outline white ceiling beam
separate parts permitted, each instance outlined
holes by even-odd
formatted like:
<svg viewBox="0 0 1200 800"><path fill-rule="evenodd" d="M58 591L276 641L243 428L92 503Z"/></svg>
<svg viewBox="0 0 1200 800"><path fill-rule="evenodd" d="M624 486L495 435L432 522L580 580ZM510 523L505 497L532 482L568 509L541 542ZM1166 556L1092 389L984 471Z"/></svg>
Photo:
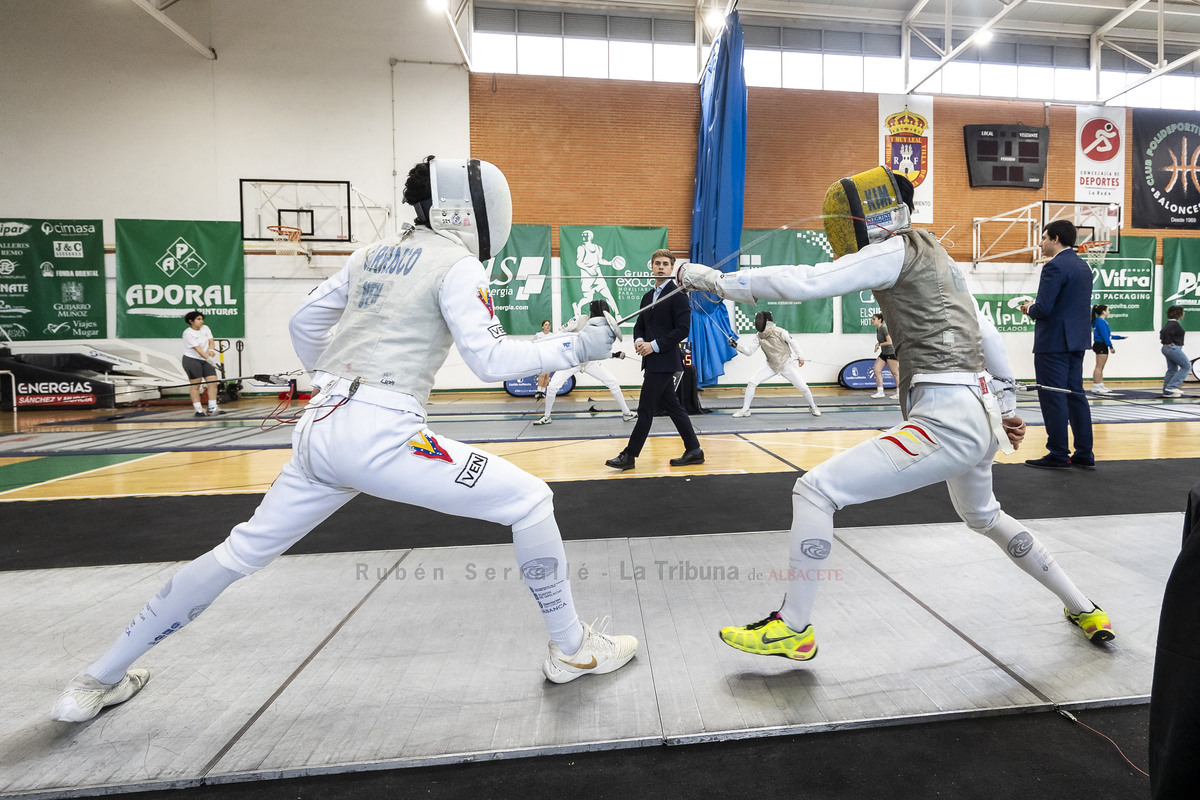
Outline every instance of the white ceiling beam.
<svg viewBox="0 0 1200 800"><path fill-rule="evenodd" d="M1137 78L1116 92L1100 99L1101 103L1106 104L1118 97L1150 81L1174 71L1200 58L1200 49L1196 49L1190 53L1158 68L1153 70L1148 74Z"/></svg>
<svg viewBox="0 0 1200 800"><path fill-rule="evenodd" d="M141 8L202 55L209 60L217 60L216 51L200 42L164 13L150 0L133 0L134 4Z"/></svg>
<svg viewBox="0 0 1200 800"><path fill-rule="evenodd" d="M906 86L905 93L912 93L947 64L954 60L969 47L973 45L980 34L991 29L999 22L1026 3L1026 0L1011 0L1005 7L977 29L961 43L948 52L942 51L944 55L925 77L915 81L910 79ZM949 39L943 44L948 48L953 42ZM912 32L911 27L908 32L902 32L902 37ZM951 4L947 0L947 5Z"/></svg>

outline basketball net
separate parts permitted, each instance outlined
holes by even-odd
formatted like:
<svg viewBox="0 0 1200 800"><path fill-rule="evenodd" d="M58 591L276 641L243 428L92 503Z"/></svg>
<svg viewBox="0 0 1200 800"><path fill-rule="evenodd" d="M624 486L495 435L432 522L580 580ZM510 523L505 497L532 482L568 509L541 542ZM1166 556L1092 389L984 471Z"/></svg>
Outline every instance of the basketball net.
<svg viewBox="0 0 1200 800"><path fill-rule="evenodd" d="M280 226L267 226L273 235L276 253L280 255L308 255L308 251L302 243L302 230L294 227L278 225Z"/></svg>
<svg viewBox="0 0 1200 800"><path fill-rule="evenodd" d="M1076 250L1092 268L1098 268L1103 265L1111 246L1111 240L1104 239L1102 240L1094 240L1078 244Z"/></svg>

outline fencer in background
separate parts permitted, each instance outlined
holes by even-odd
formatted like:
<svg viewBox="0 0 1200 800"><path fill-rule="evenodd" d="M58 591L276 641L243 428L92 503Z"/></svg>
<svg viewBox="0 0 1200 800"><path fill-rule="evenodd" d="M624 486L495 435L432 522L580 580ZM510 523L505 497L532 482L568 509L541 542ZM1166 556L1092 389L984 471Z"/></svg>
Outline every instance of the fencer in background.
<svg viewBox="0 0 1200 800"><path fill-rule="evenodd" d="M622 392L619 382L603 365L602 361L587 361L565 370L557 370L550 378L545 399L545 414L532 424L541 426L551 424L553 407L558 392L572 376L583 372L600 381L608 390L620 408L623 420L627 422L636 419L636 413L632 412ZM606 301L597 301L606 311L610 310Z"/></svg>
<svg viewBox="0 0 1200 800"><path fill-rule="evenodd" d="M748 357L761 348L768 362L748 381L742 408L733 414L734 417L747 417L751 415L750 409L757 385L778 375L782 375L801 393L814 416L821 416L820 411L808 386L799 373L798 367L803 366L806 360L798 345L788 331L775 325L771 311L761 311L756 313L754 322L757 336L751 344L738 337L729 337L729 344Z"/></svg>
<svg viewBox="0 0 1200 800"><path fill-rule="evenodd" d="M788 588L781 608L752 625L724 627L719 636L729 645L751 653L809 660L818 652L810 614L833 546L833 513L844 506L905 493L944 480L957 513L972 530L993 540L1016 565L1061 599L1066 618L1095 643L1115 638L1107 615L1078 589L1049 551L1024 524L1003 512L992 491L992 459L998 447L1013 451L1024 437L1025 423L1016 415L1015 384L1003 343L992 324L980 314L964 276L931 232L911 227L912 184L880 166L833 184L824 198L825 229L836 257L834 263L769 267L726 273L686 263L677 271L681 285L751 305L762 299L805 301L872 290L889 324L901 365L900 401L904 422L825 461L798 479L794 487ZM979 604L990 602L985 591L976 590Z"/></svg>
<svg viewBox="0 0 1200 800"><path fill-rule="evenodd" d="M638 642L633 636L610 635L580 622L574 606L563 545L554 514L552 493L544 482L499 457L435 433L427 427L425 407L437 371L453 343L479 379L490 382L567 368L611 354L617 331L604 316L589 320L581 330L531 342L510 339L494 316L488 274L481 262L502 248L511 228L511 197L503 173L487 161L428 158L410 170L402 197L416 209L416 226L406 225L400 235L357 250L342 269L313 290L290 321L291 340L304 366L313 370L314 395L293 433L293 454L249 521L236 526L224 542L178 571L135 617L108 652L74 678L52 708L54 719L79 722L93 717L104 707L128 700L147 683L149 671L129 668L138 657L197 617L230 584L265 567L359 492L460 516L475 517L511 526L517 562L551 638L542 669L547 679L558 683L618 669L634 656ZM460 658L475 659L469 640L464 638ZM470 612L457 602L448 614L465 618Z"/></svg>

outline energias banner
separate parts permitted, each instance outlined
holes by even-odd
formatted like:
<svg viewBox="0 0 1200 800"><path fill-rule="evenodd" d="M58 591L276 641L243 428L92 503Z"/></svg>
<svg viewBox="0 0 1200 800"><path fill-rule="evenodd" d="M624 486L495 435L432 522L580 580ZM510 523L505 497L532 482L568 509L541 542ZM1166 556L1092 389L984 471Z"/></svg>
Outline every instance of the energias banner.
<svg viewBox="0 0 1200 800"><path fill-rule="evenodd" d="M639 308L641 297L654 286L649 267L650 257L656 249L667 248L667 227L593 226L576 226L562 225L560 229L561 294L564 322L577 314L587 314L589 301L602 299L607 301L614 316L620 318L629 315ZM633 317L621 326L632 330L637 318Z"/></svg>
<svg viewBox="0 0 1200 800"><path fill-rule="evenodd" d="M1133 113L1133 228L1181 228L1196 229L1200 216L1200 112L1134 108Z"/></svg>
<svg viewBox="0 0 1200 800"><path fill-rule="evenodd" d="M504 249L484 265L490 270L490 293L493 300L495 317L510 334L534 334L540 331L542 320L552 320L552 294L550 277L551 255L551 228L544 225L514 225Z"/></svg>
<svg viewBox="0 0 1200 800"><path fill-rule="evenodd" d="M106 334L106 298L102 222L97 220L0 219L0 328L14 341L104 338Z"/></svg>
<svg viewBox="0 0 1200 800"><path fill-rule="evenodd" d="M773 266L825 263L834 258L824 231L777 229L769 230L742 229L739 269ZM833 303L831 298L806 301L787 301L761 300L756 305L734 304L733 325L735 333L754 333L754 315L760 311L770 311L776 325L793 333L831 333L833 329Z"/></svg>
<svg viewBox="0 0 1200 800"><path fill-rule="evenodd" d="M1102 260L1085 253L1093 272L1092 305L1108 305L1110 314L1108 320L1113 332L1146 331L1154 330L1153 286L1157 241L1156 237L1121 236L1119 253L1104 256Z"/></svg>
<svg viewBox="0 0 1200 800"><path fill-rule="evenodd" d="M1200 311L1200 239L1163 238L1163 321L1166 322L1166 309L1174 305L1178 305L1193 313ZM1124 250L1124 239L1122 239L1122 253Z"/></svg>
<svg viewBox="0 0 1200 800"><path fill-rule="evenodd" d="M244 253L239 222L139 220L116 219L117 306L117 336L135 338L175 338L182 334L184 314L192 310L203 312L206 323L217 337L239 338L244 336Z"/></svg>

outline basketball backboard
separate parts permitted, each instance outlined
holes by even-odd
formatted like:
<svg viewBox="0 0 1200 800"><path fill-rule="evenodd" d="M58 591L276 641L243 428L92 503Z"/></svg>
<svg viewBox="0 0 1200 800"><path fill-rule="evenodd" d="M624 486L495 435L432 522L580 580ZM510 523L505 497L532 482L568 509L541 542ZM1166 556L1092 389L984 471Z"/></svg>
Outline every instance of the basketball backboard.
<svg viewBox="0 0 1200 800"><path fill-rule="evenodd" d="M272 241L275 237L269 228L282 226L300 229L305 241L332 242L354 242L353 219L351 204L351 186L349 181L319 181L240 179L242 236L244 241Z"/></svg>
<svg viewBox="0 0 1200 800"><path fill-rule="evenodd" d="M1122 219L1122 209L1119 203L1087 202L1042 201L1042 228L1046 227L1049 223L1061 219L1066 219L1075 226L1077 233L1076 247L1083 245L1085 250L1102 250L1109 254L1118 254L1120 247L1120 231Z"/></svg>

